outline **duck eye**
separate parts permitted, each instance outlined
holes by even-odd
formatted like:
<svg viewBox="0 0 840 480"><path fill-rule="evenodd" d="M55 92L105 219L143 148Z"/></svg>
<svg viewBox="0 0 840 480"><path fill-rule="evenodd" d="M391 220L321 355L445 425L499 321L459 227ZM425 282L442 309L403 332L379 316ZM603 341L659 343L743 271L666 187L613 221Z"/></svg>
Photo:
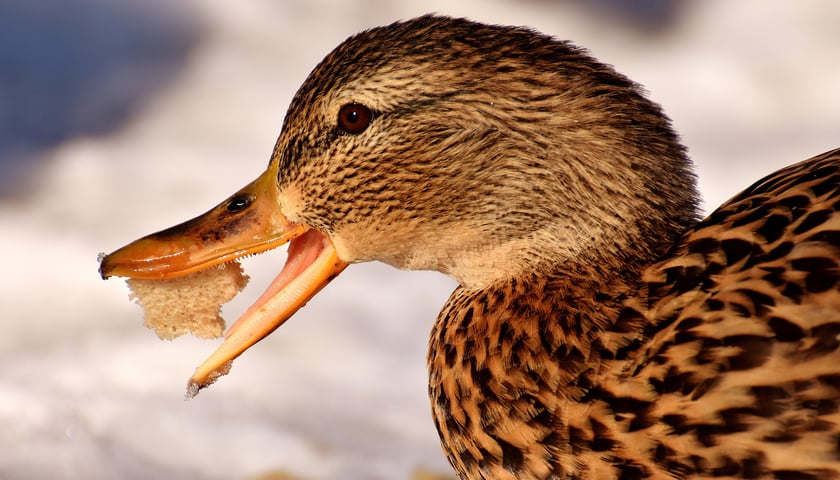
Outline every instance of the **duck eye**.
<svg viewBox="0 0 840 480"><path fill-rule="evenodd" d="M350 103L341 107L338 116L338 126L344 131L350 134L360 134L369 126L372 116L372 114L369 108L359 103Z"/></svg>
<svg viewBox="0 0 840 480"><path fill-rule="evenodd" d="M253 200L253 196L249 195L237 195L229 201L226 207L226 211L231 213L235 213L243 210L251 204Z"/></svg>

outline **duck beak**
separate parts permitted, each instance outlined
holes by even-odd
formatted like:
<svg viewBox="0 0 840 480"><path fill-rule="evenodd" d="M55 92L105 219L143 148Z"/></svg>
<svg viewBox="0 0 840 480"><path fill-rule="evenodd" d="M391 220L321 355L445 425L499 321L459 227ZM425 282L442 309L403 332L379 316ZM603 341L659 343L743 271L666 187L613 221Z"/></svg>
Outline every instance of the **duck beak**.
<svg viewBox="0 0 840 480"><path fill-rule="evenodd" d="M321 233L302 224L291 222L282 215L278 202L279 192L276 185L276 172L271 168L256 180L208 212L181 224L139 239L104 257L99 265L102 278L113 276L150 279L162 279L182 276L246 256L266 251L290 242L286 264L266 291L226 332L224 341L212 355L198 367L188 384L188 397L192 397L229 370L232 360L280 326L347 266L338 256L330 240Z"/></svg>

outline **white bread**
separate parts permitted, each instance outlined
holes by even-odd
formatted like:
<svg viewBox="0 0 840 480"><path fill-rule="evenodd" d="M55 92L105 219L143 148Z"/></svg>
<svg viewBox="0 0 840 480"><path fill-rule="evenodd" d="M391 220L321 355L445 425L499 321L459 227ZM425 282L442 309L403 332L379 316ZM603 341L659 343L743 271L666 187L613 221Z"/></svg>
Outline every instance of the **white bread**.
<svg viewBox="0 0 840 480"><path fill-rule="evenodd" d="M229 301L244 288L250 278L243 274L241 266L238 262L230 262L218 267L213 267L184 276L170 279L127 279L126 283L131 291L130 298L136 301L144 310L144 322L146 327L154 330L160 339L170 340L189 332L200 338L217 338L222 336L225 329L225 321L220 315L221 305Z"/></svg>

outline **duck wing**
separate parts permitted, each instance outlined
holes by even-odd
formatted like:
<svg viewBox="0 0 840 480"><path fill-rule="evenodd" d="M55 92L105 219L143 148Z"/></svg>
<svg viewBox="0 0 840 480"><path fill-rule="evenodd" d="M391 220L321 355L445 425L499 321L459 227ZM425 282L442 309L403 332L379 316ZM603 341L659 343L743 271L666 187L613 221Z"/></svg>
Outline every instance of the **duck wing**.
<svg viewBox="0 0 840 480"><path fill-rule="evenodd" d="M649 338L626 375L645 390L643 406L628 418L628 435L636 426L639 453L648 457L643 463L681 477L694 474L737 477L836 478L840 473L840 218L840 148L772 173L733 198L685 234L664 260L648 269L644 276L648 298Z"/></svg>

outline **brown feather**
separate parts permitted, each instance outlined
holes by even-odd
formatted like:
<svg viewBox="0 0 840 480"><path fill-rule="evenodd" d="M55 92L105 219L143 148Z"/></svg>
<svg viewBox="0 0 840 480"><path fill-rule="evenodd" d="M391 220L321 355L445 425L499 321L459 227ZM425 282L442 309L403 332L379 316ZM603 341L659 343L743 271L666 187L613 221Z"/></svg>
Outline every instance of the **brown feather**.
<svg viewBox="0 0 840 480"><path fill-rule="evenodd" d="M667 118L637 85L569 43L522 28L489 26L458 19L427 16L364 32L345 41L314 70L293 100L272 160L278 165L283 214L327 233L345 262L380 260L400 268L433 269L451 275L461 283L442 310L433 329L428 360L433 415L447 456L462 479L806 478L837 478L840 474L840 250L840 150L829 152L766 177L698 223L692 167ZM337 111L348 103L364 104L373 112L369 129L350 136L336 128Z"/></svg>

